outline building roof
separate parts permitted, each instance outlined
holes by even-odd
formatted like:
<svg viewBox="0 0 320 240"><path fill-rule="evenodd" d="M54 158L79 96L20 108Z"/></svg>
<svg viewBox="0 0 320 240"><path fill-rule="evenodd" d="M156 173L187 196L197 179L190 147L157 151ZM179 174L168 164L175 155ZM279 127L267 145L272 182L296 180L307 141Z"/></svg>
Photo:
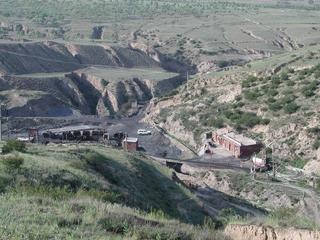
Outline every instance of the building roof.
<svg viewBox="0 0 320 240"><path fill-rule="evenodd" d="M61 127L63 128L50 129L46 130L46 131L54 133L73 132L71 131L81 131L98 130L103 130L103 128L99 126L89 125L80 125L76 126L71 126Z"/></svg>
<svg viewBox="0 0 320 240"><path fill-rule="evenodd" d="M243 146L247 146L254 145L258 144L256 143L258 142L241 134L237 134L234 132L230 132L223 135L223 136L227 139L232 141L238 145Z"/></svg>
<svg viewBox="0 0 320 240"><path fill-rule="evenodd" d="M138 138L137 138L128 137L124 139L124 141L132 143L137 143L138 142Z"/></svg>

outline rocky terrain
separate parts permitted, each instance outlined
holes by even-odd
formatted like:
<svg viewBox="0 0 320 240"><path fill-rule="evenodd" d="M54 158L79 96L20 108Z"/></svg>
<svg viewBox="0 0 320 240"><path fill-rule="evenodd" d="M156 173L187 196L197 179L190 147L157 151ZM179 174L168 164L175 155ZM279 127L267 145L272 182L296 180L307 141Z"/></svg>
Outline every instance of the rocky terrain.
<svg viewBox="0 0 320 240"><path fill-rule="evenodd" d="M0 66L1 96L8 108L10 116L64 116L84 114L97 114L101 116L112 116L117 113L130 115L138 110L138 106L156 96L165 95L184 82L185 78L177 73L170 73L160 67L163 65L160 59L154 59L142 51L131 48L110 47L103 45L80 45L64 44L53 42L40 42L38 43L20 43L0 44L0 58L2 58ZM179 68L172 70L179 72Z"/></svg>
<svg viewBox="0 0 320 240"><path fill-rule="evenodd" d="M282 159L281 164L294 164L300 162L308 173L319 173L318 160L318 139L317 134L319 113L318 108L319 93L318 88L319 68L317 60L319 56L319 50L317 46L307 50L299 51L294 54L284 56L265 61L259 61L245 68L211 76L196 77L180 88L176 95L169 98L161 99L153 105L152 114L147 117L145 121L155 121L170 132L186 140L195 148L200 148L204 132L226 126L237 131L242 132L267 144L272 144L275 154ZM270 71L275 68L275 73Z"/></svg>
<svg viewBox="0 0 320 240"><path fill-rule="evenodd" d="M139 136L139 153L128 154L123 151L92 143L48 145L28 144L26 149L16 149L6 153L7 144L21 146L19 142L0 142L4 156L0 156L0 216L0 237L20 239L24 238L41 239L62 238L69 235L71 239L153 239L190 240L211 239L288 240L319 239L320 213L320 113L319 109L320 83L320 3L312 0L266 0L262 1L244 0L205 1L195 0L156 1L98 0L40 1L36 0L0 0L0 103L3 116L3 134L7 138L25 136L29 126L40 129L85 124L100 125L111 134L123 132L135 137L139 128L153 131L150 136ZM274 172L250 173L251 161L236 159L218 146L211 146L216 151L211 155L197 156L204 144L205 134L222 128L241 133L262 143L264 150L272 150ZM257 157L264 157L266 152L261 150ZM159 162L173 169L161 166Z"/></svg>
<svg viewBox="0 0 320 240"><path fill-rule="evenodd" d="M307 239L314 240L320 239L320 231L298 230L290 228L286 229L283 229L268 227L252 225L229 225L225 230L226 235L231 237L232 239L243 240L263 240L267 239L274 240L303 240Z"/></svg>

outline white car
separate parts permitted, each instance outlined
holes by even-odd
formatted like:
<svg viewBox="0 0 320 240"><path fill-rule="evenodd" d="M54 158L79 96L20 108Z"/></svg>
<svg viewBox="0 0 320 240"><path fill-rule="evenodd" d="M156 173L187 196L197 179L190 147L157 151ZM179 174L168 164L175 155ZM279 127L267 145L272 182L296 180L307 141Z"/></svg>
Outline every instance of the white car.
<svg viewBox="0 0 320 240"><path fill-rule="evenodd" d="M138 135L151 135L152 134L151 131L144 129L139 129L137 132Z"/></svg>

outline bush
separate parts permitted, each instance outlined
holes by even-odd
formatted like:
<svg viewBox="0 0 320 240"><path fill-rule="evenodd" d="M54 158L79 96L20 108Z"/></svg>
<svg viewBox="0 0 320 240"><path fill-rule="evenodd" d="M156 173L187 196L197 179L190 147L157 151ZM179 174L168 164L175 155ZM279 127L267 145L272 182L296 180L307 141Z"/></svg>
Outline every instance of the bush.
<svg viewBox="0 0 320 240"><path fill-rule="evenodd" d="M296 158L290 162L291 166L294 166L292 167L303 169L306 164L308 161L304 159L300 158Z"/></svg>
<svg viewBox="0 0 320 240"><path fill-rule="evenodd" d="M15 140L11 140L7 141L5 145L2 148L2 152L3 154L7 154L13 152L13 151L24 152L26 151L26 144L22 142Z"/></svg>
<svg viewBox="0 0 320 240"><path fill-rule="evenodd" d="M314 92L317 88L319 83L317 81L313 81L311 82L306 86L302 88L302 94L306 97L310 97L316 94Z"/></svg>
<svg viewBox="0 0 320 240"><path fill-rule="evenodd" d="M268 94L271 96L275 96L279 94L279 92L273 88L271 88L270 90L269 88Z"/></svg>
<svg viewBox="0 0 320 240"><path fill-rule="evenodd" d="M222 209L219 214L218 219L225 225L229 223L230 221L240 219L241 217L234 209L230 208L224 208L226 209Z"/></svg>
<svg viewBox="0 0 320 240"><path fill-rule="evenodd" d="M320 128L318 127L312 127L314 128L309 128L307 131L309 132L307 133L318 134L320 133Z"/></svg>
<svg viewBox="0 0 320 240"><path fill-rule="evenodd" d="M107 80L103 79L101 79L101 83L102 87L106 87L109 83Z"/></svg>
<svg viewBox="0 0 320 240"><path fill-rule="evenodd" d="M238 127L244 126L250 128L254 127L254 126L259 124L262 123L262 118L258 116L254 113L248 112L243 112L238 110L234 111L229 111L229 110L225 112L224 111L224 115L234 124Z"/></svg>
<svg viewBox="0 0 320 240"><path fill-rule="evenodd" d="M10 172L17 170L19 170L23 164L24 163L24 159L21 157L17 155L13 156L9 156L2 159L2 161L7 171Z"/></svg>
<svg viewBox="0 0 320 240"><path fill-rule="evenodd" d="M288 80L289 78L288 74L285 72L283 72L280 77L282 80Z"/></svg>
<svg viewBox="0 0 320 240"><path fill-rule="evenodd" d="M299 106L294 102L290 102L292 103L289 103L284 106L284 111L289 114L295 113L299 108Z"/></svg>
<svg viewBox="0 0 320 240"><path fill-rule="evenodd" d="M275 87L281 84L281 81L279 76L273 76L271 80L272 87L273 86Z"/></svg>
<svg viewBox="0 0 320 240"><path fill-rule="evenodd" d="M283 106L282 105L282 104L278 102L274 102L274 103L269 104L269 108L270 110L275 112L281 110Z"/></svg>
<svg viewBox="0 0 320 240"><path fill-rule="evenodd" d="M260 95L259 92L255 91L245 91L244 94L245 99L252 101L257 100L257 99Z"/></svg>
<svg viewBox="0 0 320 240"><path fill-rule="evenodd" d="M257 77L253 76L249 76L247 79L242 81L242 86L243 88L247 88L253 85L253 83L257 81L258 79Z"/></svg>
<svg viewBox="0 0 320 240"><path fill-rule="evenodd" d="M261 122L261 124L266 125L267 125L272 121L269 119L262 119Z"/></svg>
<svg viewBox="0 0 320 240"><path fill-rule="evenodd" d="M320 147L320 139L316 139L312 146L313 151L314 150L318 150Z"/></svg>
<svg viewBox="0 0 320 240"><path fill-rule="evenodd" d="M286 82L287 86L294 86L295 84L295 82L290 80Z"/></svg>

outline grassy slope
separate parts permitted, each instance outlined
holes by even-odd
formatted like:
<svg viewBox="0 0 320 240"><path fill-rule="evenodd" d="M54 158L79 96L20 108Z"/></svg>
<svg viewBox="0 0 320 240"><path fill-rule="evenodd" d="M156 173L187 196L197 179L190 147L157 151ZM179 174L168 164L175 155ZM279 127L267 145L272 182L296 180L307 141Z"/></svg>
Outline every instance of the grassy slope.
<svg viewBox="0 0 320 240"><path fill-rule="evenodd" d="M2 163L0 166L0 189L2 193L0 197L0 239L136 239L219 239L223 238L205 227L195 227L189 223L202 223L205 216L189 192L184 188L171 180L171 171L139 155L129 154L102 146L62 146L30 146L27 153L20 154L25 160L24 164L20 170L9 174ZM189 204L179 204L187 199ZM203 231L202 235L198 232Z"/></svg>
<svg viewBox="0 0 320 240"><path fill-rule="evenodd" d="M303 137L310 134L306 123L310 122L314 119L319 117L318 105L319 97L319 67L305 70L298 68L311 67L318 63L319 55L319 46L313 46L288 54L276 55L270 59L252 63L250 68L242 69L235 71L220 73L220 76L206 76L202 78L194 79L186 86L181 87L178 95L181 99L181 104L161 110L158 120L164 122L172 115L174 120L179 120L186 129L194 134L196 140L200 140L200 135L206 131L228 125L245 132L263 140L271 141L272 132L291 123L297 124L297 132L286 132L278 141L280 150L285 145L286 149L290 149L292 154L288 158L295 158L299 151L303 151L308 159L315 156L313 151L317 149L317 142L313 143L310 138L311 144L301 144L296 136L301 133ZM220 98L230 93L236 87L241 89L236 98L223 104ZM280 72L272 76L268 76L264 73L280 66L284 66ZM269 126L265 132L258 133L251 131L253 127L260 124L262 128ZM318 133L315 129L313 138L318 142ZM248 75L258 73L258 77L249 79ZM295 71L288 71L289 68L299 69ZM192 120L187 116L195 116ZM309 127L314 127L314 123Z"/></svg>

